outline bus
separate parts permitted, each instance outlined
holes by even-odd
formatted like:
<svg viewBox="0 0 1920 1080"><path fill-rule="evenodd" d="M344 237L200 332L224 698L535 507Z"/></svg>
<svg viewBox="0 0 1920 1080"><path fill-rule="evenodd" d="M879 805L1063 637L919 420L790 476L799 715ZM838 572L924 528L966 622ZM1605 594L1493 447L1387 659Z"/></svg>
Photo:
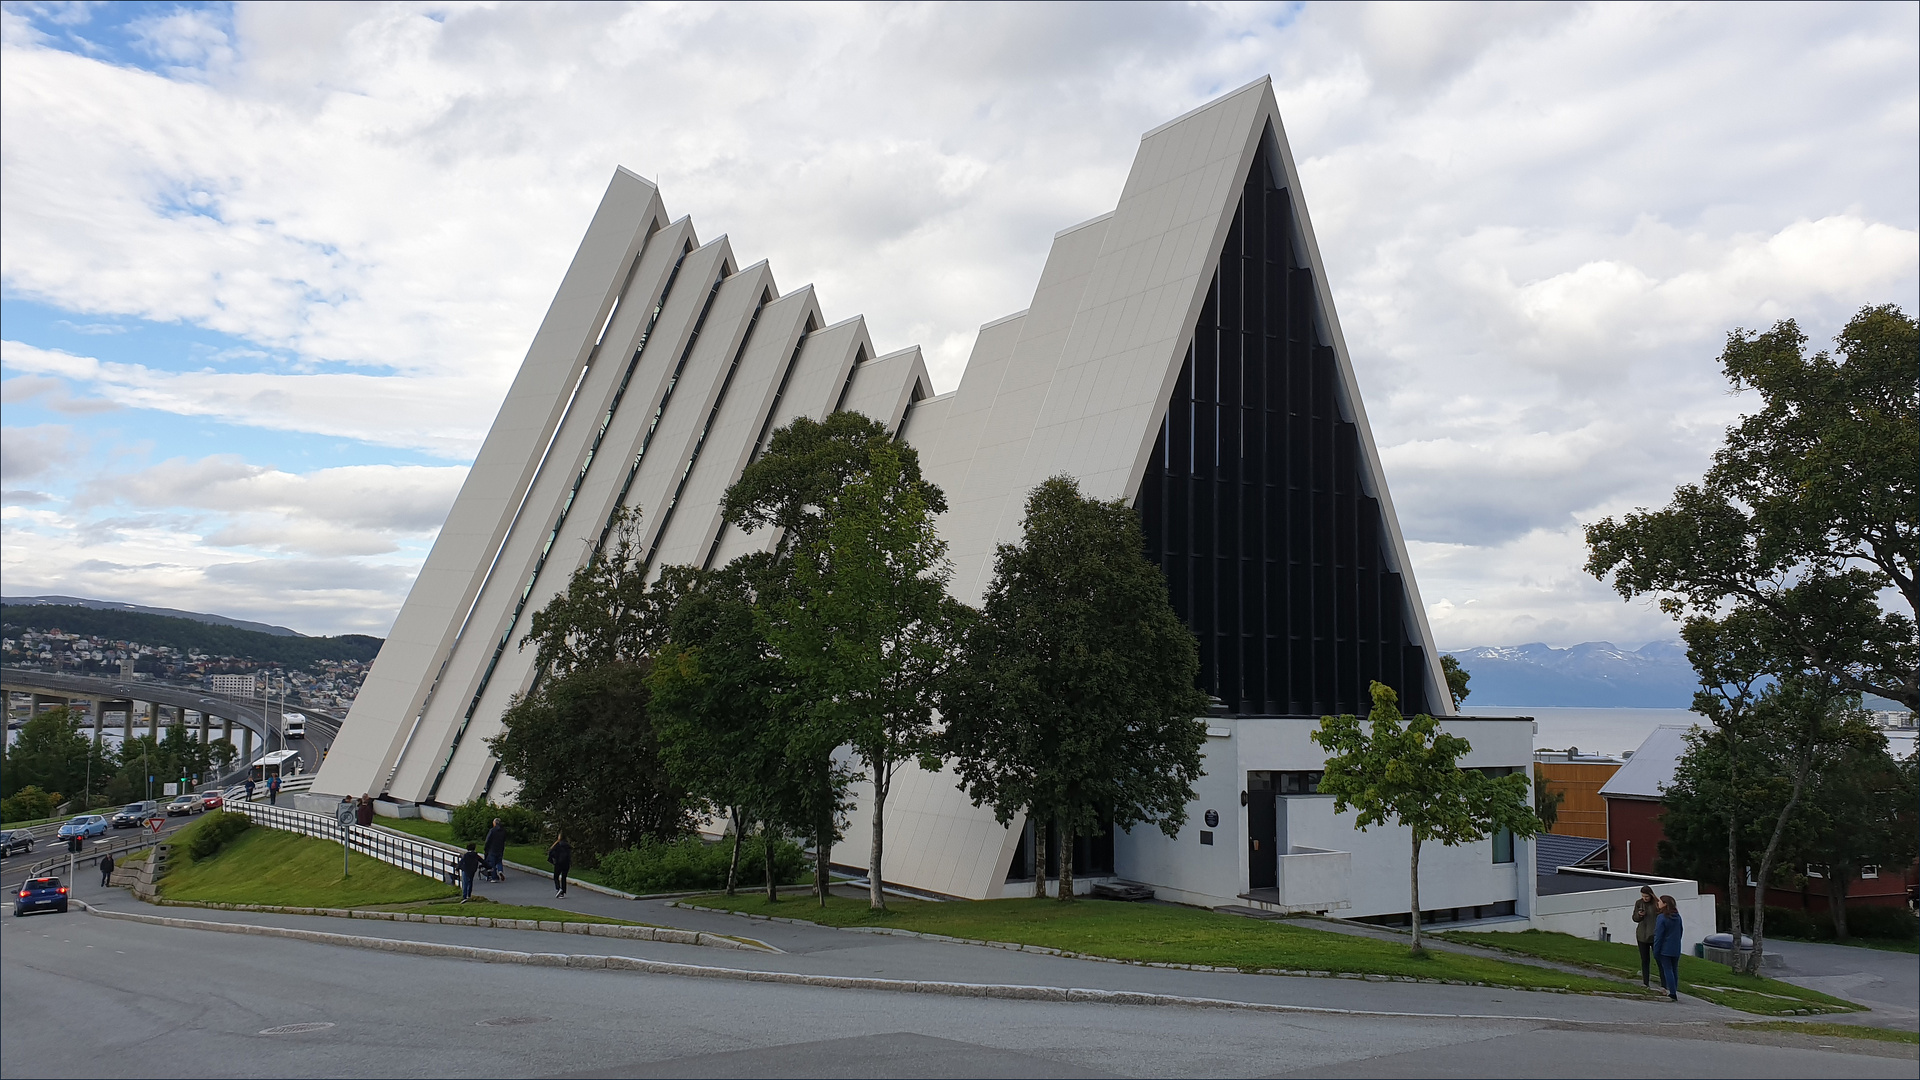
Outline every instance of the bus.
<svg viewBox="0 0 1920 1080"><path fill-rule="evenodd" d="M305 734L306 718L301 712L287 712L282 715L284 737L290 739L303 739Z"/></svg>
<svg viewBox="0 0 1920 1080"><path fill-rule="evenodd" d="M248 775L258 784L264 784L268 779L277 776L287 780L300 773L300 759L298 751L288 750L280 750L266 754L252 765Z"/></svg>

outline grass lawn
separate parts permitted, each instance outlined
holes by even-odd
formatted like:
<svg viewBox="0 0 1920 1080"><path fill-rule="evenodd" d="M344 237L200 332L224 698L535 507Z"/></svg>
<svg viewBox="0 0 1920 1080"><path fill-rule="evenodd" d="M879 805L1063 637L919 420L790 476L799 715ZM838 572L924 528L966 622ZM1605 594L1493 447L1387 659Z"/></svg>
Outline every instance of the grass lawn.
<svg viewBox="0 0 1920 1080"><path fill-rule="evenodd" d="M539 906L502 904L477 896L466 904L460 904L456 897L400 904L378 904L370 906L374 910L402 911L425 914L507 919L637 926L649 924Z"/></svg>
<svg viewBox="0 0 1920 1080"><path fill-rule="evenodd" d="M377 818L376 824L402 832L458 847L464 847L464 843L455 839L450 824L418 818ZM515 862L542 870L550 868L546 856L547 844L509 844L504 854L508 862ZM606 881L596 871L583 869L576 863L570 873L570 879L606 886Z"/></svg>
<svg viewBox="0 0 1920 1080"><path fill-rule="evenodd" d="M1768 941L1778 940L1871 949L1880 951L1901 952L1912 954L1920 953L1920 940L1897 940L1881 938L1865 938L1856 936L1844 941L1829 939L1799 938L1773 934L1769 932L1766 937Z"/></svg>
<svg viewBox="0 0 1920 1080"><path fill-rule="evenodd" d="M1724 965L1684 955L1679 964L1681 991L1709 1001L1746 1012L1764 1015L1783 1015L1804 1008L1826 1013L1860 1011L1859 1005L1791 984L1762 977L1736 975ZM1593 941L1559 933L1530 930L1517 933L1445 932L1446 938L1593 968L1636 979L1640 970L1637 946L1625 943Z"/></svg>
<svg viewBox="0 0 1920 1080"><path fill-rule="evenodd" d="M688 899L688 904L808 920L834 926L879 926L972 939L1022 943L1117 959L1232 967L1249 972L1278 969L1406 976L1542 988L1622 992L1635 990L1616 981L1437 951L1416 959L1405 945L1284 923L1262 921L1175 906L1085 899L1065 905L1056 900L1026 898L984 901L922 902L889 897L889 912L871 913L866 901L833 896L824 910L810 897L798 895L769 906L762 893L729 898L717 894Z"/></svg>
<svg viewBox="0 0 1920 1080"><path fill-rule="evenodd" d="M1920 1032L1843 1024L1794 1021L1738 1022L1729 1026L1736 1030L1763 1030L1788 1032L1820 1037L1849 1038L1908 1044L1920 1044Z"/></svg>
<svg viewBox="0 0 1920 1080"><path fill-rule="evenodd" d="M206 860L191 860L181 839L202 826L198 823L175 837L172 862L160 885L163 898L205 902L297 906L350 907L429 900L458 895L458 890L436 880L355 853L352 858L350 877L343 881L340 845L259 826L251 827Z"/></svg>

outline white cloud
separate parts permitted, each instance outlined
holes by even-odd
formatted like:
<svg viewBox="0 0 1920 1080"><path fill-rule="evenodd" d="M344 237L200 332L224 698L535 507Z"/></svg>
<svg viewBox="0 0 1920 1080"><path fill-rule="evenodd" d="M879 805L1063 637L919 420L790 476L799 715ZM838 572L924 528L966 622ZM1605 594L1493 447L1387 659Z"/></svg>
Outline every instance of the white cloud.
<svg viewBox="0 0 1920 1080"><path fill-rule="evenodd" d="M8 483L37 478L55 469L73 454L74 437L71 428L58 425L40 425L31 427L0 427L0 479Z"/></svg>
<svg viewBox="0 0 1920 1080"><path fill-rule="evenodd" d="M30 340L5 344L8 403L102 402L461 457L473 453L615 164L659 180L671 213L691 213L704 239L728 233L743 263L768 257L783 290L814 281L831 319L863 311L882 350L920 342L942 390L955 385L978 324L1026 306L1053 231L1111 208L1142 130L1270 71L1424 595L1450 604L1435 628L1448 645L1660 636L1663 623L1583 577L1577 525L1613 508L1654 504L1702 468L1735 410L1713 363L1727 331L1793 316L1819 345L1860 305L1920 302L1920 98L1920 18L1912 5L933 5L899 6L239 4L227 24L190 10L156 16L136 31L165 76L49 48L84 16L9 5L0 65L0 119L5 125L0 271L8 290L75 313L201 325L295 357L285 371L172 371L163 361L102 363ZM112 565L197 565L178 549L320 551L323 512L202 506L236 492L328 507L320 470L291 481L242 450L243 471L214 481L198 503L143 460L115 468L180 506L113 504L154 529ZM357 552L402 534L371 524L338 543ZM161 545L163 514L194 531Z"/></svg>

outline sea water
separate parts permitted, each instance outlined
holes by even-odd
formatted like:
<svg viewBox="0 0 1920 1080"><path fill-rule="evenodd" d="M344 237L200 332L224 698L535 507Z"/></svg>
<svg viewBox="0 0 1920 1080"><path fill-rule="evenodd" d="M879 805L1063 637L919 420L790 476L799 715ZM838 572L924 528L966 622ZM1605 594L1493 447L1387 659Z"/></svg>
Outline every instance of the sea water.
<svg viewBox="0 0 1920 1080"><path fill-rule="evenodd" d="M1538 749L1566 750L1576 748L1583 753L1601 753L1618 757L1637 748L1655 728L1665 725L1686 727L1694 725L1709 726L1707 719L1687 709L1493 706L1465 705L1461 711L1468 715L1495 716L1532 716L1538 725L1533 745Z"/></svg>

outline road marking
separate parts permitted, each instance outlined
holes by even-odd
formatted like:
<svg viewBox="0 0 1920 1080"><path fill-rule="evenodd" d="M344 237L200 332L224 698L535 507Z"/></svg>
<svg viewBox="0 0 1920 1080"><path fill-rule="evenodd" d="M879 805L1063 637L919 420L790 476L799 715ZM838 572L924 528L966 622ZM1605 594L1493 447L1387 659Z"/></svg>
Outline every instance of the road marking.
<svg viewBox="0 0 1920 1080"><path fill-rule="evenodd" d="M337 1026L332 1022L303 1022L276 1026L261 1030L258 1034L265 1036L309 1033L329 1029Z"/></svg>

